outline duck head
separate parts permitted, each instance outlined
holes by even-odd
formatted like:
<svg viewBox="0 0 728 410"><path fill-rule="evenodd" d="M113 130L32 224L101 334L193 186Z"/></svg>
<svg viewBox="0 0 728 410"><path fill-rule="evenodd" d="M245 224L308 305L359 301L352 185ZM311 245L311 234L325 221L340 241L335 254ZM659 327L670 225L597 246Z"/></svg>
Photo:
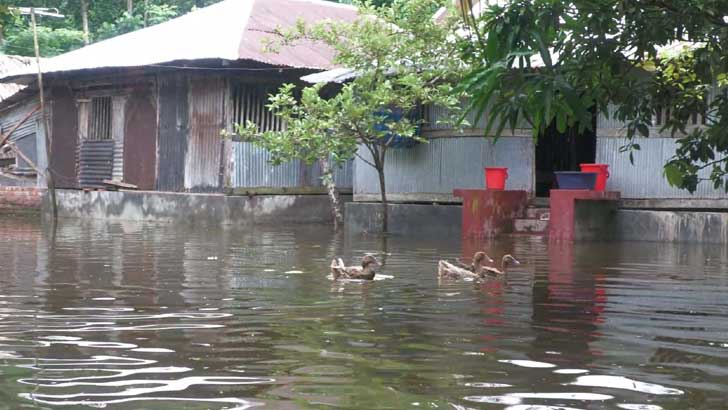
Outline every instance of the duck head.
<svg viewBox="0 0 728 410"><path fill-rule="evenodd" d="M504 267L510 264L512 264L519 265L520 263L516 258L509 254L505 255L504 255L502 259L502 266L504 266Z"/></svg>
<svg viewBox="0 0 728 410"><path fill-rule="evenodd" d="M480 251L476 253L475 253L473 257L473 263L475 266L479 266L483 264L484 263L491 263L495 262L484 252Z"/></svg>
<svg viewBox="0 0 728 410"><path fill-rule="evenodd" d="M362 262L362 268L370 268L370 269L375 267L382 266L381 265L377 259L372 255L367 255L363 257Z"/></svg>

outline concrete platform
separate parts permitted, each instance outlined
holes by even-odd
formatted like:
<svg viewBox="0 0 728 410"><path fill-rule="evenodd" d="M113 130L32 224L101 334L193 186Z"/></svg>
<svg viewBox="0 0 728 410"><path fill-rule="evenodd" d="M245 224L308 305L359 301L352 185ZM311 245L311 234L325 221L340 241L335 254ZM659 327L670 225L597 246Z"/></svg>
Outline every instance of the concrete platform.
<svg viewBox="0 0 728 410"><path fill-rule="evenodd" d="M728 212L673 211L631 210L621 210L617 212L616 225L616 239L621 240L702 243L728 244Z"/></svg>
<svg viewBox="0 0 728 410"><path fill-rule="evenodd" d="M556 241L591 240L612 240L615 236L614 230L616 214L620 197L620 192L605 192L585 190L550 190L550 216L549 239Z"/></svg>
<svg viewBox="0 0 728 410"><path fill-rule="evenodd" d="M728 244L728 213L714 212L688 211L673 212L669 211L635 210L613 209L614 201L609 201L601 211L610 213L610 223L600 223L595 226L582 223L576 224L577 240L583 240L582 234L589 235L592 239L630 241L656 241L698 243L721 243ZM461 214L462 206L454 205L399 204L390 204L390 234L436 235L446 236L458 241L461 237ZM381 220L380 204L369 202L352 202L346 204L345 227L347 233L366 233L379 232ZM576 204L574 213L581 215L579 219L592 220L580 214L600 209L600 201L589 201L597 207L588 206L584 208ZM464 256L470 257L473 252L466 252Z"/></svg>
<svg viewBox="0 0 728 410"><path fill-rule="evenodd" d="M212 226L263 224L333 224L329 198L325 195L272 195L250 196L229 196L221 194L206 194L172 193L141 191L103 191L57 190L59 218L69 218L144 221L178 223ZM48 195L44 195L43 213L49 212ZM342 196L342 201L349 201L352 196Z"/></svg>

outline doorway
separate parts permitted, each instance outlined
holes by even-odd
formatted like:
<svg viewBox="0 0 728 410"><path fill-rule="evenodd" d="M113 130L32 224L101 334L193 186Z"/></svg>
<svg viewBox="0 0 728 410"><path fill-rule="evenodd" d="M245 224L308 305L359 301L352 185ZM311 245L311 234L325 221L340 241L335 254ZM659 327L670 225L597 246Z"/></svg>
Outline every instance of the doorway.
<svg viewBox="0 0 728 410"><path fill-rule="evenodd" d="M592 129L580 133L576 127L571 127L562 133L557 130L556 124L552 123L546 131L539 137L535 151L536 159L536 197L548 197L550 190L556 187L554 171L580 171L580 163L594 163L596 156L596 115L592 115Z"/></svg>

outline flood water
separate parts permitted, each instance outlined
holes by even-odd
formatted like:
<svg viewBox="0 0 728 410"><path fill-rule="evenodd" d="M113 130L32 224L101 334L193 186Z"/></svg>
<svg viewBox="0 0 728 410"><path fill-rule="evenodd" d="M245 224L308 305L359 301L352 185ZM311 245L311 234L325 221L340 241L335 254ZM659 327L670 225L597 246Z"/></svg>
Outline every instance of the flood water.
<svg viewBox="0 0 728 410"><path fill-rule="evenodd" d="M459 238L390 237L333 235L327 227L214 230L136 223L113 224L64 221L53 235L35 221L0 216L0 409L106 408L111 409L507 409L511 410L602 409L728 409L728 251L725 247L644 243L554 245L537 238L517 237L484 244L461 242ZM510 251L524 263L510 272L508 284L437 283L436 260L469 254L483 246L494 258ZM333 255L347 260L384 251L382 272L394 278L368 283L333 283L325 277Z"/></svg>

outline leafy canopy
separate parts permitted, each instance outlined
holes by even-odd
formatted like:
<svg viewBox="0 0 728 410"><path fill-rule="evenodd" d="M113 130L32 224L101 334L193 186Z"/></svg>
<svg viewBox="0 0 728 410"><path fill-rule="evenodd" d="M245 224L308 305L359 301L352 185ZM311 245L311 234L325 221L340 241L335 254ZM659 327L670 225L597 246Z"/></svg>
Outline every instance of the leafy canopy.
<svg viewBox="0 0 728 410"><path fill-rule="evenodd" d="M499 135L506 126L514 127L520 117L532 124L535 138L554 122L560 132L569 127L577 127L582 130L592 127L592 112L598 112L625 122L629 143L623 148L630 152L641 148L633 138L637 136L649 137L654 114L670 110L671 116L660 128L679 138L676 154L665 166L665 173L671 184L694 191L701 180L710 179L715 187L726 186L728 167L728 100L724 93L716 92L716 86L725 86L728 69L728 3L724 0L510 0L501 5L488 6L481 15L472 12L468 17L471 24L461 43L462 56L471 69L462 83L462 89L473 96L469 109L479 113L491 112L489 124ZM707 119L704 127L690 127L694 113L702 113Z"/></svg>
<svg viewBox="0 0 728 410"><path fill-rule="evenodd" d="M274 49L304 39L322 42L335 50L334 64L351 69L357 74L352 80L334 90L321 84L303 88L298 99L296 85L287 84L271 97L268 107L286 123L285 130L258 133L256 123L239 124L237 132L271 151L273 162L280 163L295 158L301 158L309 162L330 156L338 163L353 158L360 143L368 150L368 157L363 159L378 170L383 169L385 156L396 135L400 138L422 140L416 131L421 124L420 117L391 115L398 112L410 113L416 111L421 104L436 104L458 113L459 102L452 85L462 67L457 58L451 34L452 23L437 24L431 19L432 11L442 3L436 0L395 0L391 7L375 7L370 4L362 7L362 17L352 23L328 22L308 27L300 22L294 31L280 32L282 42L272 45Z"/></svg>

